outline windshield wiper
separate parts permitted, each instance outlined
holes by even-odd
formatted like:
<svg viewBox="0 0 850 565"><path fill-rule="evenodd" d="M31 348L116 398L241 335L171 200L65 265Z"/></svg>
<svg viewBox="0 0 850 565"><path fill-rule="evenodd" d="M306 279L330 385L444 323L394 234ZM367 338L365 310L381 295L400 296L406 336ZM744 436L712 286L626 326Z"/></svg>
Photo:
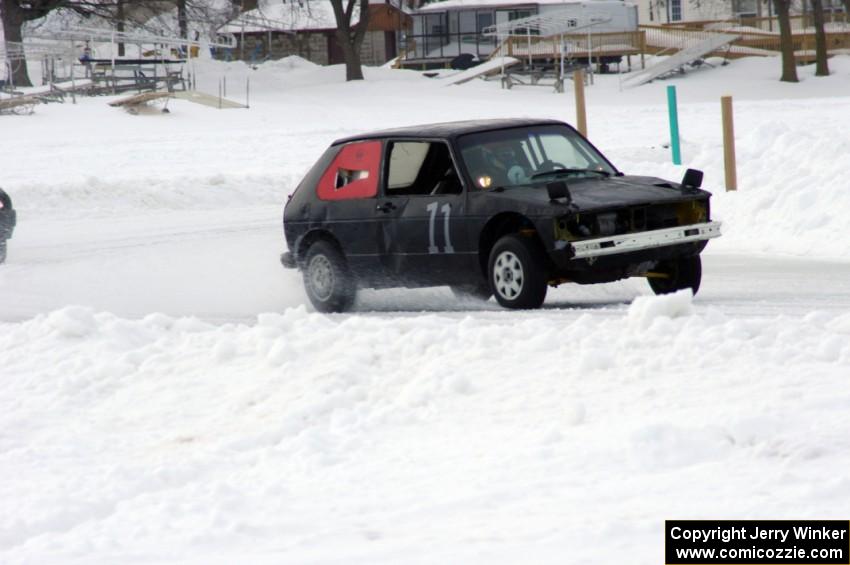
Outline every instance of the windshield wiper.
<svg viewBox="0 0 850 565"><path fill-rule="evenodd" d="M560 168L552 170L536 173L530 178L535 179L547 176L553 176L561 174L584 173L594 173L599 174L605 177L609 177L610 173L604 170L572 168Z"/></svg>

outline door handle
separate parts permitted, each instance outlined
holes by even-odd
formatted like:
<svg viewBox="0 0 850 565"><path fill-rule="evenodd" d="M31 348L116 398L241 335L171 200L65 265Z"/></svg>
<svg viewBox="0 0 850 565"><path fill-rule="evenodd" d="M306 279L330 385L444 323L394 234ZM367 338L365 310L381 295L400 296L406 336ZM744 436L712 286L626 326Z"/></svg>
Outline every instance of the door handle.
<svg viewBox="0 0 850 565"><path fill-rule="evenodd" d="M397 208L395 204L391 202L386 202L377 205L376 210L385 213L387 213Z"/></svg>

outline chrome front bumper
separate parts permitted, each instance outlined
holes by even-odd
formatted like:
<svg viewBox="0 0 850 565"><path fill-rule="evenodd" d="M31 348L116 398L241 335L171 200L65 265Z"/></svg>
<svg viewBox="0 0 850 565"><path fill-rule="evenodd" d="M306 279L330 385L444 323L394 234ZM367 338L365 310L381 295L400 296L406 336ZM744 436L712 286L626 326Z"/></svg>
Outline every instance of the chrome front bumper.
<svg viewBox="0 0 850 565"><path fill-rule="evenodd" d="M711 239L721 236L720 228L721 222L702 223L622 235L617 235L574 242L570 243L574 253L573 257L577 259L588 258L638 251L653 248Z"/></svg>

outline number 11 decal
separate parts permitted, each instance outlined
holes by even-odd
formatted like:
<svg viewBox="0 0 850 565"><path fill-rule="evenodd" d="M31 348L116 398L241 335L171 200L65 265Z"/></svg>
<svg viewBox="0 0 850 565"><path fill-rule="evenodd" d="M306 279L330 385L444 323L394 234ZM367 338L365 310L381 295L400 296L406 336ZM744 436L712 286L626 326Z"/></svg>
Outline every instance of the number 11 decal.
<svg viewBox="0 0 850 565"><path fill-rule="evenodd" d="M451 243L450 236L449 226L451 210L451 205L447 203L443 204L441 209L438 202L433 202L426 207L426 211L430 212L429 225L429 245L428 250L429 254L433 254L440 253L439 247L435 244L435 226L438 207L443 214L444 233L445 245L443 253L454 253L454 249Z"/></svg>

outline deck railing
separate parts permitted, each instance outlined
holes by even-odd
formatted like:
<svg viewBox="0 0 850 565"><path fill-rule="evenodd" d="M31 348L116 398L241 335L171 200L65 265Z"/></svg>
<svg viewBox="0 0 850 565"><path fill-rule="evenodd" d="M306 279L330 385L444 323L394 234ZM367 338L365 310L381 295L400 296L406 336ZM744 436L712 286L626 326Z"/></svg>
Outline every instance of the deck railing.
<svg viewBox="0 0 850 565"><path fill-rule="evenodd" d="M762 55L776 55L780 50L780 37L778 32L755 31L738 26L722 25L729 22L715 22L710 26L704 22L689 22L688 27L682 24L657 26L643 25L639 28L646 32L646 48L648 53L669 55L703 41L718 33L732 33L740 37L730 45L729 51L714 53L732 58ZM800 57L805 57L814 49L815 43L814 31L809 29L805 31L801 28L792 34L794 49ZM850 49L850 26L845 30L827 31L827 44L829 52Z"/></svg>
<svg viewBox="0 0 850 565"><path fill-rule="evenodd" d="M563 36L565 58L580 58L585 59L589 56L593 58L615 55L636 55L645 52L645 33L641 31L625 31L587 34L567 34ZM524 58L529 57L533 59L546 58L559 59L561 55L561 36L546 37L532 36L511 36L502 41L491 56L510 56L518 58Z"/></svg>
<svg viewBox="0 0 850 565"><path fill-rule="evenodd" d="M707 20L680 22L664 24L664 27L672 27L684 29L713 29L733 27L737 29L748 28L752 31L779 32L778 20L776 16L769 17L743 17L720 20ZM850 27L850 15L840 11L826 11L824 15L827 26L835 28ZM813 26L813 15L809 13L805 15L790 16L792 31L804 31Z"/></svg>

